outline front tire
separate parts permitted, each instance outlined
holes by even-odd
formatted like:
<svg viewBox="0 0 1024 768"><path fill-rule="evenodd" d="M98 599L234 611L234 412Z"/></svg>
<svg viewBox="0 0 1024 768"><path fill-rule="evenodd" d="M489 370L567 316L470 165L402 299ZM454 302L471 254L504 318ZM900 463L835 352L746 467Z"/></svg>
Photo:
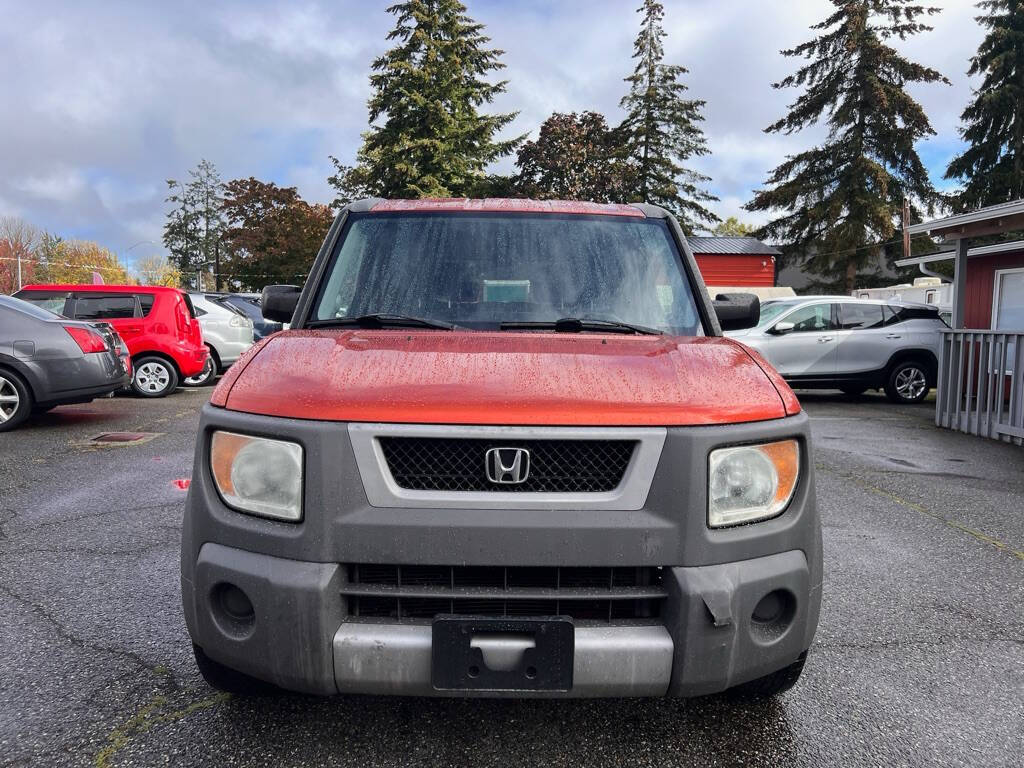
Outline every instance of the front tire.
<svg viewBox="0 0 1024 768"><path fill-rule="evenodd" d="M891 370L885 386L885 391L888 398L892 403L909 404L918 403L924 400L930 390L929 383L929 368L923 363L916 360L906 360L895 365Z"/></svg>
<svg viewBox="0 0 1024 768"><path fill-rule="evenodd" d="M26 420L33 410L33 400L31 391L22 379L17 375L6 370L0 370L0 432L14 429Z"/></svg>
<svg viewBox="0 0 1024 768"><path fill-rule="evenodd" d="M280 689L273 685L227 667L209 658L198 645L192 644L196 663L199 670L204 679L209 685L217 690L238 695L247 695L251 696L266 695L278 692Z"/></svg>
<svg viewBox="0 0 1024 768"><path fill-rule="evenodd" d="M152 356L146 356L135 361L132 382L132 389L138 395L143 397L154 398L164 397L175 389L178 385L178 375L173 365L163 358Z"/></svg>
<svg viewBox="0 0 1024 768"><path fill-rule="evenodd" d="M747 682L729 690L728 694L733 697L740 698L753 698L762 699L774 697L787 691L795 685L801 676L806 660L806 651L796 662L782 669L763 677Z"/></svg>

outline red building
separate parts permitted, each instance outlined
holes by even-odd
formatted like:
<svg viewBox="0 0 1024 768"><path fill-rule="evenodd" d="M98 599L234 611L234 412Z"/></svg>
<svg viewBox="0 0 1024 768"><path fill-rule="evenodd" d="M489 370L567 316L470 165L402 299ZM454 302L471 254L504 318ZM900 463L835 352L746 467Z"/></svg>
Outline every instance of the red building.
<svg viewBox="0 0 1024 768"><path fill-rule="evenodd" d="M1024 329L1024 240L969 248L967 252L968 268L965 272L963 291L963 322L959 327L970 329L1019 331ZM919 265L923 267L941 261L953 261L956 253L949 251L941 253L899 260L895 263L899 266Z"/></svg>
<svg viewBox="0 0 1024 768"><path fill-rule="evenodd" d="M713 287L771 287L775 285L775 259L781 252L755 238L743 237L688 237L687 240L706 284Z"/></svg>

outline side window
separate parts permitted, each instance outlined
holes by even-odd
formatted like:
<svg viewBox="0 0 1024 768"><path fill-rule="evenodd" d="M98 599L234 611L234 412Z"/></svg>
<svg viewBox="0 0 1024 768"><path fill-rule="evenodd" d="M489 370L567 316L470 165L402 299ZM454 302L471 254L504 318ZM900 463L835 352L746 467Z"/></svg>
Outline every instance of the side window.
<svg viewBox="0 0 1024 768"><path fill-rule="evenodd" d="M143 317L147 317L152 310L155 300L155 295L147 293L143 293L137 295L140 304Z"/></svg>
<svg viewBox="0 0 1024 768"><path fill-rule="evenodd" d="M136 299L133 294L125 295L81 295L77 297L75 304L75 318L83 320L97 320L131 318L136 317Z"/></svg>
<svg viewBox="0 0 1024 768"><path fill-rule="evenodd" d="M883 309L884 315L884 325L887 326L893 325L901 322L907 319L903 308L889 305L885 305Z"/></svg>
<svg viewBox="0 0 1024 768"><path fill-rule="evenodd" d="M794 323L793 332L816 332L836 330L831 304L817 304L799 308L783 318L782 321Z"/></svg>
<svg viewBox="0 0 1024 768"><path fill-rule="evenodd" d="M839 308L842 330L863 330L882 327L883 323L883 313L881 305L873 304L840 303Z"/></svg>

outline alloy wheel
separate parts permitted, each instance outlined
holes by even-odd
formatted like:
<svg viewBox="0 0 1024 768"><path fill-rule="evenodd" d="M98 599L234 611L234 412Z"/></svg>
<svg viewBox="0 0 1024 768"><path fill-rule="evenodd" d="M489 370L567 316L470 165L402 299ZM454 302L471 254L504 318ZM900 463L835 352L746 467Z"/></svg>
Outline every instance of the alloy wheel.
<svg viewBox="0 0 1024 768"><path fill-rule="evenodd" d="M171 378L170 372L166 366L158 362L150 361L145 363L136 370L134 378L135 384L140 390L154 394L165 390L169 385Z"/></svg>
<svg viewBox="0 0 1024 768"><path fill-rule="evenodd" d="M18 390L10 380L0 375L0 423L6 422L13 417L20 407L21 399Z"/></svg>
<svg viewBox="0 0 1024 768"><path fill-rule="evenodd" d="M895 376L895 387L901 398L908 400L917 400L927 388L927 379L924 371L919 368L911 366L903 369Z"/></svg>

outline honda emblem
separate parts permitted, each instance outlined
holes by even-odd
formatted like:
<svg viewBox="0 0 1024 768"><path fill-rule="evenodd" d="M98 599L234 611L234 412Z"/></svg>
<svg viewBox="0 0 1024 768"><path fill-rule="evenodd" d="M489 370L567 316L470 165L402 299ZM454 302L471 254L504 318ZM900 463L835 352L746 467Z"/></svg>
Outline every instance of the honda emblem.
<svg viewBox="0 0 1024 768"><path fill-rule="evenodd" d="M530 468L530 454L528 450L521 448L490 448L485 455L486 476L490 482L498 484L521 484L528 479Z"/></svg>

